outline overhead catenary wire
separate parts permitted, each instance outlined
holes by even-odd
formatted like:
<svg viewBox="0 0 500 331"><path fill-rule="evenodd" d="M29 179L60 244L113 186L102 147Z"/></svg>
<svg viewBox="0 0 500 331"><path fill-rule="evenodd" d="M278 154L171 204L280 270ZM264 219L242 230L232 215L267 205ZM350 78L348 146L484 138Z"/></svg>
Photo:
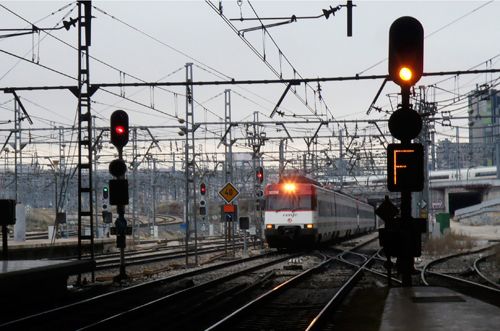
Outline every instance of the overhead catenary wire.
<svg viewBox="0 0 500 331"><path fill-rule="evenodd" d="M426 39L443 30L463 19L471 14L475 13L475 12L489 4L493 2L493 0L491 0L483 4L462 16L447 24L440 28L425 36L424 39ZM369 67L357 73L360 75L374 68L384 62L388 60L388 58L386 58Z"/></svg>
<svg viewBox="0 0 500 331"><path fill-rule="evenodd" d="M303 78L285 55L267 29L252 5L249 0L247 1L255 15L261 24L263 31L263 33L267 34L278 50L279 52L279 57L281 61L282 57L289 65L292 68L293 72L301 78ZM292 89L292 91L306 106L313 114L315 114L315 110L314 110L308 105L307 101L303 99L297 94L295 89ZM329 109L324 100L321 101L324 103L326 109L330 114L333 120L335 120L335 118ZM306 87L309 87L312 91L316 91L310 85L306 83ZM280 72L280 76L282 79L282 76ZM306 92L306 99L307 97L307 90Z"/></svg>
<svg viewBox="0 0 500 331"><path fill-rule="evenodd" d="M252 51L278 78L282 78L282 76L266 59L241 33L239 33L238 29L231 23L229 19L220 12L218 7L213 4L210 0L204 0L213 10L217 12L224 21L238 36ZM314 109L311 108L304 99L300 96L295 88L291 88L292 93L314 114ZM293 70L294 76L298 74L297 70L295 70L287 58L283 56L283 57L287 62ZM266 33L270 36L268 32L264 28L262 33ZM276 47L279 48L275 42Z"/></svg>

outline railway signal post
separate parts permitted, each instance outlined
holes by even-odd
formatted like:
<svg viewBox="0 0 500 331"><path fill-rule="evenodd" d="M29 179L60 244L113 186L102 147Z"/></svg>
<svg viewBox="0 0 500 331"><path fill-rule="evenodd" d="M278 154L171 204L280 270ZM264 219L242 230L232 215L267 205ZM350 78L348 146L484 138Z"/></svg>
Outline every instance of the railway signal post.
<svg viewBox="0 0 500 331"><path fill-rule="evenodd" d="M389 120L389 130L394 137L400 140L401 144L389 144L387 150L387 172L388 190L392 192L401 192L401 217L386 221L386 232L391 234L383 243L388 259L393 255L397 257L397 264L398 272L402 274L403 286L412 286L411 276L414 272L414 257L421 256L421 224L423 219L414 219L411 214L411 206L412 192L422 191L424 184L424 150L422 144L415 144L410 141L418 136L422 128L422 120L419 114L410 106L410 90L413 85L418 82L423 73L423 28L419 21L412 17L401 17L392 23L389 34L389 78L401 87L401 105L391 116Z"/></svg>
<svg viewBox="0 0 500 331"><path fill-rule="evenodd" d="M109 171L116 179L109 180L109 205L116 205L118 217L115 221L115 227L111 227L111 234L117 236L117 246L120 250L120 273L113 280L118 282L127 278L125 270L125 265L124 250L126 246L126 235L132 235L132 227L128 225L127 221L124 216L125 214L125 206L128 205L129 198L128 185L128 180L124 178L127 168L123 156L123 147L128 143L129 137L129 121L128 114L122 110L118 110L112 113L110 120L111 142L117 149L119 158L112 161L109 165Z"/></svg>
<svg viewBox="0 0 500 331"><path fill-rule="evenodd" d="M227 247L231 239L231 229L233 232L233 246L232 255L234 256L235 252L234 229L231 225L237 218L237 205L231 204L234 199L241 193L232 183L228 182L219 192L219 196L223 198L227 204L221 206L221 219L224 223L225 229L225 250L227 255L228 251Z"/></svg>
<svg viewBox="0 0 500 331"><path fill-rule="evenodd" d="M206 185L203 181L201 184L200 182L200 194L199 209L199 213L203 220L205 219L205 215L207 214L206 209L206 203L205 199L206 191Z"/></svg>
<svg viewBox="0 0 500 331"><path fill-rule="evenodd" d="M2 234L3 260L6 261L8 260L8 225L14 225L16 222L16 200L12 199L0 199L0 224L2 228Z"/></svg>

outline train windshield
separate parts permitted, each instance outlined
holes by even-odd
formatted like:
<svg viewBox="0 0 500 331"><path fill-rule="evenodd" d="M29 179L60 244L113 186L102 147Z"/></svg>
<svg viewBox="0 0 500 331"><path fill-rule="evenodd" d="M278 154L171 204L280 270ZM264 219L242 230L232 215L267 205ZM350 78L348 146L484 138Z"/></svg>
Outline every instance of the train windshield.
<svg viewBox="0 0 500 331"><path fill-rule="evenodd" d="M278 211L283 210L315 210L315 205L313 195L268 195L267 198L266 210Z"/></svg>

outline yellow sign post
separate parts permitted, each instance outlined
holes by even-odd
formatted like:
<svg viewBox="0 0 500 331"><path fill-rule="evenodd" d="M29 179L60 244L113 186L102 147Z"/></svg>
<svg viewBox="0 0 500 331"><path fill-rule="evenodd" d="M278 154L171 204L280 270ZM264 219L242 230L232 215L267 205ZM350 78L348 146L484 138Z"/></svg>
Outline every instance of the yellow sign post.
<svg viewBox="0 0 500 331"><path fill-rule="evenodd" d="M230 182L228 182L219 193L219 194L228 204L232 202L240 193Z"/></svg>

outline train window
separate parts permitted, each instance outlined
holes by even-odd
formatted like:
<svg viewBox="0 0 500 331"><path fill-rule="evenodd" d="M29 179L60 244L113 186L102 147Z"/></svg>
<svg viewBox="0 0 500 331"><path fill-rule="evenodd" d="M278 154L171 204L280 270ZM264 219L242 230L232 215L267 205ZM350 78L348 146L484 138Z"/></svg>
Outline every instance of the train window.
<svg viewBox="0 0 500 331"><path fill-rule="evenodd" d="M374 216L372 211L364 210L361 209L360 212L360 218L365 219L373 219L374 217Z"/></svg>
<svg viewBox="0 0 500 331"><path fill-rule="evenodd" d="M332 216L332 203L324 201L319 200L318 204L319 216L323 216L327 217Z"/></svg>
<svg viewBox="0 0 500 331"><path fill-rule="evenodd" d="M352 206L345 205L341 203L340 203L336 205L337 209L337 213L336 216L345 217L357 218L357 208Z"/></svg>
<svg viewBox="0 0 500 331"><path fill-rule="evenodd" d="M493 172L491 171L487 172L478 172L476 173L476 177L481 177L492 176L496 176L496 171Z"/></svg>
<svg viewBox="0 0 500 331"><path fill-rule="evenodd" d="M268 195L267 198L267 205L266 210L273 210L277 211L282 210L310 210L314 209L315 203L312 195Z"/></svg>
<svg viewBox="0 0 500 331"><path fill-rule="evenodd" d="M431 180L434 180L449 179L449 174L445 174L447 175L432 175L428 178Z"/></svg>

